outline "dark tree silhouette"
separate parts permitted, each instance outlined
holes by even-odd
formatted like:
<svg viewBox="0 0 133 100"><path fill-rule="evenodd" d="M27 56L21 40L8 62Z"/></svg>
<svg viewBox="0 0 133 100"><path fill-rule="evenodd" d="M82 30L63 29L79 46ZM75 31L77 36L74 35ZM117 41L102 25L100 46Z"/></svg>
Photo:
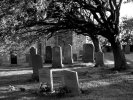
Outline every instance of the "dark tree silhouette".
<svg viewBox="0 0 133 100"><path fill-rule="evenodd" d="M10 34L14 34L16 38L18 35L19 39L19 40L23 41L27 40L31 42L44 35L51 36L57 31L62 30L72 30L80 34L86 35L91 37L95 45L95 43L93 39L97 39L97 36L100 35L108 39L108 40L111 44L113 50L115 65L114 69L118 70L122 70L127 68L127 64L126 61L119 38L119 23L120 9L122 2L122 0L48 0L50 1L42 0L41 5L36 1L38 0L24 0L20 1L16 0L13 0L15 2L10 2L11 0L2 0L4 1L0 1L1 3L1 7L0 8L2 12L0 16L1 20L3 20L1 25L4 24L0 30L1 34L1 36L5 36L8 32L12 38L14 35ZM8 21L7 19L9 19L10 24L6 24L9 22ZM2 5L3 2L4 5Z"/></svg>
<svg viewBox="0 0 133 100"><path fill-rule="evenodd" d="M124 53L122 49L122 48L119 37L120 33L119 28L119 23L120 9L122 2L122 0L54 0L51 2L52 6L50 5L48 6L53 10L51 10L50 10L52 14L49 14L57 18L58 25L57 28L72 29L70 28L75 29L76 32L85 35L89 35L90 37L94 37L98 35L102 35L104 37L108 39L108 40L111 44L113 50L115 65L114 69L119 70L123 70L127 68L127 65ZM53 7L52 7L54 3L54 9L52 9ZM59 13L59 9L60 11L62 13ZM58 10L58 13L54 13L57 12Z"/></svg>

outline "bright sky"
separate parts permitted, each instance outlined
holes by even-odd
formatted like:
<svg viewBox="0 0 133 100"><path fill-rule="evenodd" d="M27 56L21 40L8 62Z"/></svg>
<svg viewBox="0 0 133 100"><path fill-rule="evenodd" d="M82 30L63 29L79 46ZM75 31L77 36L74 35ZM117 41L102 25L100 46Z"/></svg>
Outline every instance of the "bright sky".
<svg viewBox="0 0 133 100"><path fill-rule="evenodd" d="M120 13L120 17L125 17L129 18L133 17L133 2L129 2L131 3L126 3L121 5Z"/></svg>

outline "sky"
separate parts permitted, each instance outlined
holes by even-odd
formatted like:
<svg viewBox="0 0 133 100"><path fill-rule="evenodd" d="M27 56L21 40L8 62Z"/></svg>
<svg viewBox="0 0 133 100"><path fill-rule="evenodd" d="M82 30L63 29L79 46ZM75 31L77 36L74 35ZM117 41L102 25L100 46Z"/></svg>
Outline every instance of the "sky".
<svg viewBox="0 0 133 100"><path fill-rule="evenodd" d="M131 18L133 17L133 2L129 2L131 3L126 3L121 5L120 13L120 17L124 17Z"/></svg>

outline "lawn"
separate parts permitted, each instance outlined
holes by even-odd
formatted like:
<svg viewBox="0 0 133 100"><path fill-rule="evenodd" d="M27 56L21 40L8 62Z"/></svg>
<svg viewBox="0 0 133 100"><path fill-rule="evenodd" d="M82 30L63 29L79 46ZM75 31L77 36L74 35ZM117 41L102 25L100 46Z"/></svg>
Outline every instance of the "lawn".
<svg viewBox="0 0 133 100"><path fill-rule="evenodd" d="M110 53L106 53L105 56L105 64L106 66L102 68L96 67L90 67L87 63L86 65L87 66L82 68L86 68L86 70L78 72L79 78L80 88L82 89L81 93L82 92L79 96L71 97L68 96L58 97L54 95L48 95L48 96L37 93L37 92L39 89L39 83L37 82L30 81L32 73L32 69L25 64L24 64L17 66L12 66L6 65L0 66L0 100L132 100L133 96L133 77L132 70L133 66L132 66L133 60L133 54L130 54L126 55L127 61L128 63L131 67L129 70L122 72L113 71L109 70L113 65L114 64L113 59L113 55ZM85 64L80 63L80 64L75 65L78 66L85 65ZM57 87L57 84L55 79L55 82L54 87ZM25 90L26 91L22 91L21 88L24 88ZM16 88L12 90L12 86Z"/></svg>

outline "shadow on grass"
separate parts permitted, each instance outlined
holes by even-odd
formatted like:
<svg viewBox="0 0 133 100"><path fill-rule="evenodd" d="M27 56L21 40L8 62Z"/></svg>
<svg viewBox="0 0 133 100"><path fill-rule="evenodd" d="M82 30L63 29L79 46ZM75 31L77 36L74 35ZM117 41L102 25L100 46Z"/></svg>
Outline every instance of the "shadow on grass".
<svg viewBox="0 0 133 100"><path fill-rule="evenodd" d="M0 82L1 80L0 85L0 86L7 85L14 85L26 83L31 81L27 81L31 79L32 74L21 74L19 75L18 75L4 76L0 77Z"/></svg>

